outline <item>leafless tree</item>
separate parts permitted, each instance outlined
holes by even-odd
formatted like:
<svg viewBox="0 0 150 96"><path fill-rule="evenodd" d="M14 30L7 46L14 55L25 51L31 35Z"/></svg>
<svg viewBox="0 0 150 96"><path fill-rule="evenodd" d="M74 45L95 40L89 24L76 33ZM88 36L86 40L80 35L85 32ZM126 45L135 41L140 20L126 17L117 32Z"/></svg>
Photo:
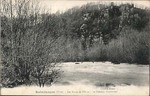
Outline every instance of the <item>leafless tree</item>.
<svg viewBox="0 0 150 96"><path fill-rule="evenodd" d="M56 64L53 64L54 60L55 59L51 58L56 51L54 53L54 50L58 41L59 41L57 36L57 38L53 38L49 36L45 37L46 35L40 29L39 31L39 26L42 24L40 18L40 11L39 6L34 3L33 5L33 0L15 0L14 2L5 0L1 3L3 3L2 10L2 29L3 27L2 33L5 35L2 39L2 51L3 71L3 77L4 79L2 81L6 82L6 84L12 84L17 81L21 83L22 84L27 84L33 80L30 79L31 75L37 79L39 83L39 86L44 85L48 81L52 82L54 78L56 78L59 72L59 71L55 69ZM6 80L7 77L8 80Z"/></svg>

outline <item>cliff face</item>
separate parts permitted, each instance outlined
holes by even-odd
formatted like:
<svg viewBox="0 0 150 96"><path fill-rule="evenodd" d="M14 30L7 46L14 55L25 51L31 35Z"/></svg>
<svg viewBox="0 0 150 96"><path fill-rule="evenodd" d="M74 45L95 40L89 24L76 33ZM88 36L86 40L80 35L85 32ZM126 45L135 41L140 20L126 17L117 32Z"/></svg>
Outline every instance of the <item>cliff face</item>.
<svg viewBox="0 0 150 96"><path fill-rule="evenodd" d="M92 6L98 6L100 5L95 5L89 6L89 8L87 9L94 8L96 9L88 10L83 16L83 23L80 28L83 33L83 37L88 38L86 37L91 37L91 39L95 38L96 37L102 37L105 44L109 44L107 43L112 39L117 37L122 29L122 28L127 26L132 28L138 31L139 31L145 28L149 21L149 14L147 13L148 11L146 10L134 7L133 3L132 5L128 4L124 4L117 6L113 4L109 5L111 6L102 7L102 8L97 7L97 8ZM88 34L89 36L86 35ZM95 36L98 35L100 36Z"/></svg>

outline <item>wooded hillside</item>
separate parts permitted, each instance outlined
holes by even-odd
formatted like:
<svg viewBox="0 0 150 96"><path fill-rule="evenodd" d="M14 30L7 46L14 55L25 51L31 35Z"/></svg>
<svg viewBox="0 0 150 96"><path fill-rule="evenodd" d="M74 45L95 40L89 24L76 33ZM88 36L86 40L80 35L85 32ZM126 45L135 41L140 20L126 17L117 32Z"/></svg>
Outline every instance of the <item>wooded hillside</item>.
<svg viewBox="0 0 150 96"><path fill-rule="evenodd" d="M144 9L135 7L134 4L125 4L117 5L113 3L108 5L89 3L80 7L75 7L70 9L63 13L58 12L54 14L49 14L51 13L42 10L39 6L25 0L18 0L14 3L9 2L6 0L2 0L1 17L1 47L2 73L2 80L7 81L8 77L11 82L15 78L19 78L20 82L24 83L30 81L31 77L36 79L39 83L40 86L48 81L53 82L54 77L56 79L59 72L55 67L57 62L63 62L86 61L109 61L115 63L124 63L145 64L149 64L150 62L150 10L146 8Z"/></svg>

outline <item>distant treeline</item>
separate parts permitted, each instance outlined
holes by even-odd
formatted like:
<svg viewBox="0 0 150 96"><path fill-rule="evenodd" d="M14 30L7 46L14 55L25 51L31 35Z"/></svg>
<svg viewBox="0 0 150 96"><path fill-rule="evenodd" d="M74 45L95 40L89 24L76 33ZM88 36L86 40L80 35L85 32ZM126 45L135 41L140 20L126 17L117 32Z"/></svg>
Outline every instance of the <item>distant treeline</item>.
<svg viewBox="0 0 150 96"><path fill-rule="evenodd" d="M2 51L9 54L11 50L9 44L9 39L13 32L16 36L16 42L21 42L21 38L27 34L35 35L40 34L39 40L42 40L42 38L46 38L45 40L49 38L51 39L57 38L57 44L55 44L55 50L56 51L52 50L54 54L58 57L56 61L110 61L118 63L124 62L129 63L133 63L148 64L150 61L150 57L149 52L150 48L149 39L150 34L149 29L149 25L150 13L149 9L145 8L146 9L137 8L132 4L127 4L115 5L113 2L109 5L89 3L80 7L76 7L72 8L61 14L58 12L54 14L47 13L41 14L33 8L26 10L27 7L24 5L20 11L16 9L15 15L10 18L10 12L9 15L5 12L1 17L1 21L2 30L1 34L2 42ZM12 26L10 25L12 21Z"/></svg>
<svg viewBox="0 0 150 96"><path fill-rule="evenodd" d="M150 17L150 10L145 8L145 9L135 7L134 4L126 4L116 5L113 3L109 4L111 5L96 4L90 3L79 7L75 7L69 10L62 14L55 14L60 20L59 24L60 23L62 23L60 29L57 27L59 30L63 30L60 34L65 38L64 41L65 39L64 45L66 46L64 49L62 57L64 61L110 61L114 63L130 63L149 64L150 60L149 50L150 50L149 38L150 34L149 29L150 25L149 21Z"/></svg>
<svg viewBox="0 0 150 96"><path fill-rule="evenodd" d="M58 62L66 62L89 61L110 61L114 63L127 63L146 64L150 64L150 10L145 8L146 9L137 8L132 4L127 4L115 5L113 2L109 5L97 4L89 3L80 7L75 7L70 9L63 13L58 12L54 14L50 14L50 12L47 12L31 1L23 0L17 0L13 3L7 0L2 0L1 15L1 60L2 66L1 81L4 87L13 87L18 85L35 83L42 87L46 83L50 84L53 82L59 77L59 70L56 66ZM44 11L46 13L40 13Z"/></svg>

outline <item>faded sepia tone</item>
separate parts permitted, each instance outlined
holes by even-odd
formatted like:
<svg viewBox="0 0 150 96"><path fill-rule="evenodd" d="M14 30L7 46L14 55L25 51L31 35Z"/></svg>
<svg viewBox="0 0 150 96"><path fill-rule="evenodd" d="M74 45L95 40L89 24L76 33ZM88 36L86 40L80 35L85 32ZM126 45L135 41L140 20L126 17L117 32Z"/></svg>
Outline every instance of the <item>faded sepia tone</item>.
<svg viewBox="0 0 150 96"><path fill-rule="evenodd" d="M150 1L146 0L141 1L135 0L131 1L127 0L108 0L104 1L94 0L41 0L1 0L0 33L1 45L0 52L1 66L0 64L1 74L0 73L1 78L0 85L1 89L0 95L85 95L98 95L109 96L114 95L137 96L149 96L149 77L150 51L150 45L149 41L150 35Z"/></svg>

